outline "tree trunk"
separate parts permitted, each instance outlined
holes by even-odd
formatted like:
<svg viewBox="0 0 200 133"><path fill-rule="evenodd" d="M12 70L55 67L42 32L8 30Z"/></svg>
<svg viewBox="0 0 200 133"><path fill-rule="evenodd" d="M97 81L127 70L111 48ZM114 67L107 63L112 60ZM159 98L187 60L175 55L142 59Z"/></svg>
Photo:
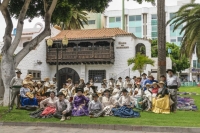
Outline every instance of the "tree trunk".
<svg viewBox="0 0 200 133"><path fill-rule="evenodd" d="M158 25L158 68L157 79L159 79L160 75L166 75L166 21L165 4L165 0L157 0L157 9Z"/></svg>
<svg viewBox="0 0 200 133"><path fill-rule="evenodd" d="M13 56L7 55L9 54L5 54L2 56L1 65L2 78L5 90L4 93L3 104L4 106L8 106L9 104L9 91L10 83L11 79L15 76L15 72L14 63Z"/></svg>

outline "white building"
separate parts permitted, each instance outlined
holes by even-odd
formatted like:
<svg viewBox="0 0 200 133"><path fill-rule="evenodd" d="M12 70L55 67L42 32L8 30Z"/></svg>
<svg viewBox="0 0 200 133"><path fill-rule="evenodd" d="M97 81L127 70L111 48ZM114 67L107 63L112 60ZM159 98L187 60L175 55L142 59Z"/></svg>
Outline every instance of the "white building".
<svg viewBox="0 0 200 133"><path fill-rule="evenodd" d="M130 58L135 56L137 52L141 52L141 47L145 48L144 54L151 58L151 45L149 41L145 39L135 37L135 35L131 33L128 33L118 28L97 29L79 30L75 30L59 31L52 27L52 38L54 42L53 47L48 47L45 40L44 40L22 60L18 66L18 69L21 69L22 73L22 78L24 78L27 74L32 73L34 77L34 80L42 80L46 77L54 77L56 74L56 48L59 44L59 55L58 59L59 63L59 82L60 88L63 83L65 83L67 78L72 78L74 82L79 80L79 78L83 78L86 82L92 78L96 81L96 85L100 87L100 83L104 78L108 79L112 77L116 79L120 76L124 79L126 75L131 77L135 76L139 76L139 71L131 71L132 65L128 67L127 60ZM19 45L16 51L16 53L21 49L22 49L26 42L33 38L41 32L43 27L39 28L28 29L28 31L25 29ZM62 40L65 36L66 35L69 40L69 43L67 47L61 45ZM146 66L145 72L149 74L151 73L152 69L156 69L156 62L154 67L149 65ZM172 64L170 59L167 59L168 64L167 68L171 68ZM157 59L154 60L157 62ZM157 75L153 73L155 76Z"/></svg>
<svg viewBox="0 0 200 133"><path fill-rule="evenodd" d="M133 33L136 37L150 39L157 39L157 7L147 7L149 8L142 7L144 8L132 9L125 9L125 31L130 32L128 33ZM108 28L121 28L122 30L122 10L108 10L110 11L105 11L104 15L105 23L105 27ZM200 68L200 64L197 65L197 59L196 54L194 54L191 63L191 68L184 71L180 74L182 80L185 79L192 81L193 80L200 80L199 74ZM183 25L179 27L180 28L175 31L173 31L173 25L167 25L166 30L166 41L169 42L174 43L179 46L181 45L181 39L182 41L183 34L179 34L183 26ZM190 0L178 0L176 6L166 6L165 11L166 9L166 22L171 19L174 15L174 13L178 11L181 6L185 4L190 3Z"/></svg>

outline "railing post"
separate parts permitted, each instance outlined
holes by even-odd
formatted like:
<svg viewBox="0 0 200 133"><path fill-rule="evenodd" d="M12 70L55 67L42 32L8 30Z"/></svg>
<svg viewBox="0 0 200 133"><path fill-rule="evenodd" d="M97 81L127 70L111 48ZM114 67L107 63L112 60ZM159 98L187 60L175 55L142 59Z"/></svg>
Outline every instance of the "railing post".
<svg viewBox="0 0 200 133"><path fill-rule="evenodd" d="M76 59L78 59L78 42L76 45Z"/></svg>
<svg viewBox="0 0 200 133"><path fill-rule="evenodd" d="M112 41L110 41L110 59L112 57L111 48Z"/></svg>

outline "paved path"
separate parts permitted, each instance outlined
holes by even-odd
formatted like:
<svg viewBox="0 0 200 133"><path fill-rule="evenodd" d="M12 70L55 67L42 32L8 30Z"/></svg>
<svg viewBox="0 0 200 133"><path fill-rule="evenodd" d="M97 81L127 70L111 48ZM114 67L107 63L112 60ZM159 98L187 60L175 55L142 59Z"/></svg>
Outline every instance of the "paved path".
<svg viewBox="0 0 200 133"><path fill-rule="evenodd" d="M26 127L22 126L24 127L16 126L1 126L0 129L0 133L38 133L36 132L41 133L39 132L46 133L155 133L155 132L144 132L134 131L136 132L132 131L125 131L109 130L104 130L88 129L81 129L69 128L65 128L49 127L50 128L44 127L36 127L30 126ZM164 133L168 133L166 132L161 132ZM159 133L157 131L156 133Z"/></svg>

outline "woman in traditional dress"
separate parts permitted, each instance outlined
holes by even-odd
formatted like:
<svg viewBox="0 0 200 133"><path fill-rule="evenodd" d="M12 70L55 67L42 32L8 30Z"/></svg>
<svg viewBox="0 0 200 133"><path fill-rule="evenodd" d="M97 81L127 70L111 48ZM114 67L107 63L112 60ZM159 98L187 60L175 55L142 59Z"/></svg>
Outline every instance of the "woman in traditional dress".
<svg viewBox="0 0 200 133"><path fill-rule="evenodd" d="M152 89L150 88L151 86L152 85L148 83L145 85L146 89L144 92L143 99L144 100L138 103L142 105L142 109L148 111L150 111L152 107Z"/></svg>
<svg viewBox="0 0 200 133"><path fill-rule="evenodd" d="M116 101L112 96L111 98L110 90L106 89L104 92L104 95L100 100L102 104L103 110L105 114L105 116L111 116L112 115L112 111L111 111L114 106L115 108L116 104L115 105Z"/></svg>
<svg viewBox="0 0 200 133"><path fill-rule="evenodd" d="M50 93L50 97L49 97L45 99L40 102L40 109L34 112L30 113L30 117L37 118L49 118L53 116L53 115L56 111L56 101L59 99L55 96L55 92L53 91L51 92Z"/></svg>
<svg viewBox="0 0 200 133"><path fill-rule="evenodd" d="M41 82L37 82L36 87L35 85L36 97L38 101L39 104L42 100L46 99L46 96L42 96L42 92L43 88L42 87L42 83Z"/></svg>
<svg viewBox="0 0 200 133"><path fill-rule="evenodd" d="M120 89L120 85L122 84L116 84L116 86L112 93L112 97L116 100L118 100L118 98L119 98L121 93Z"/></svg>
<svg viewBox="0 0 200 133"><path fill-rule="evenodd" d="M159 88L157 83L155 82L152 83L152 88L151 93L152 91L152 97L155 98L158 93Z"/></svg>
<svg viewBox="0 0 200 133"><path fill-rule="evenodd" d="M36 106L38 106L38 104L37 100L32 93L31 93L29 88L28 87L28 83L27 82L23 82L23 86L20 90L20 99L21 105L22 107L33 106L31 107Z"/></svg>
<svg viewBox="0 0 200 133"><path fill-rule="evenodd" d="M88 105L89 99L83 95L83 88L76 88L76 93L78 94L74 97L73 102L73 106L72 115L75 116L87 116L89 113L88 109Z"/></svg>
<svg viewBox="0 0 200 133"><path fill-rule="evenodd" d="M141 85L139 82L136 84L137 88L135 88L133 95L132 95L135 101L135 107L138 109L142 109L140 104L138 103L142 101L143 93L143 91L141 87Z"/></svg>
<svg viewBox="0 0 200 133"><path fill-rule="evenodd" d="M120 108L113 108L112 111L114 116L125 118L140 117L140 116L139 112L137 112L131 109L134 107L134 101L133 97L132 97L128 95L128 91L125 89L122 90L122 95L119 99L117 103L118 103L119 107Z"/></svg>
<svg viewBox="0 0 200 133"><path fill-rule="evenodd" d="M152 110L152 112L157 113L169 114L170 112L170 104L169 100L170 101L169 97L169 93L166 87L164 87L165 85L166 84L162 81L161 81L157 84L160 86L160 90L162 90L155 96L157 97L153 99L153 103L154 107Z"/></svg>
<svg viewBox="0 0 200 133"><path fill-rule="evenodd" d="M103 116L103 111L102 113L103 110L102 105L98 99L100 97L95 93L93 93L92 96L93 100L89 103L89 109L88 107L89 111L90 118L96 118L100 116Z"/></svg>
<svg viewBox="0 0 200 133"><path fill-rule="evenodd" d="M84 94L91 102L92 98L92 95L94 92L92 88L90 87L90 83L88 83L90 82L86 83L86 87L84 89Z"/></svg>

